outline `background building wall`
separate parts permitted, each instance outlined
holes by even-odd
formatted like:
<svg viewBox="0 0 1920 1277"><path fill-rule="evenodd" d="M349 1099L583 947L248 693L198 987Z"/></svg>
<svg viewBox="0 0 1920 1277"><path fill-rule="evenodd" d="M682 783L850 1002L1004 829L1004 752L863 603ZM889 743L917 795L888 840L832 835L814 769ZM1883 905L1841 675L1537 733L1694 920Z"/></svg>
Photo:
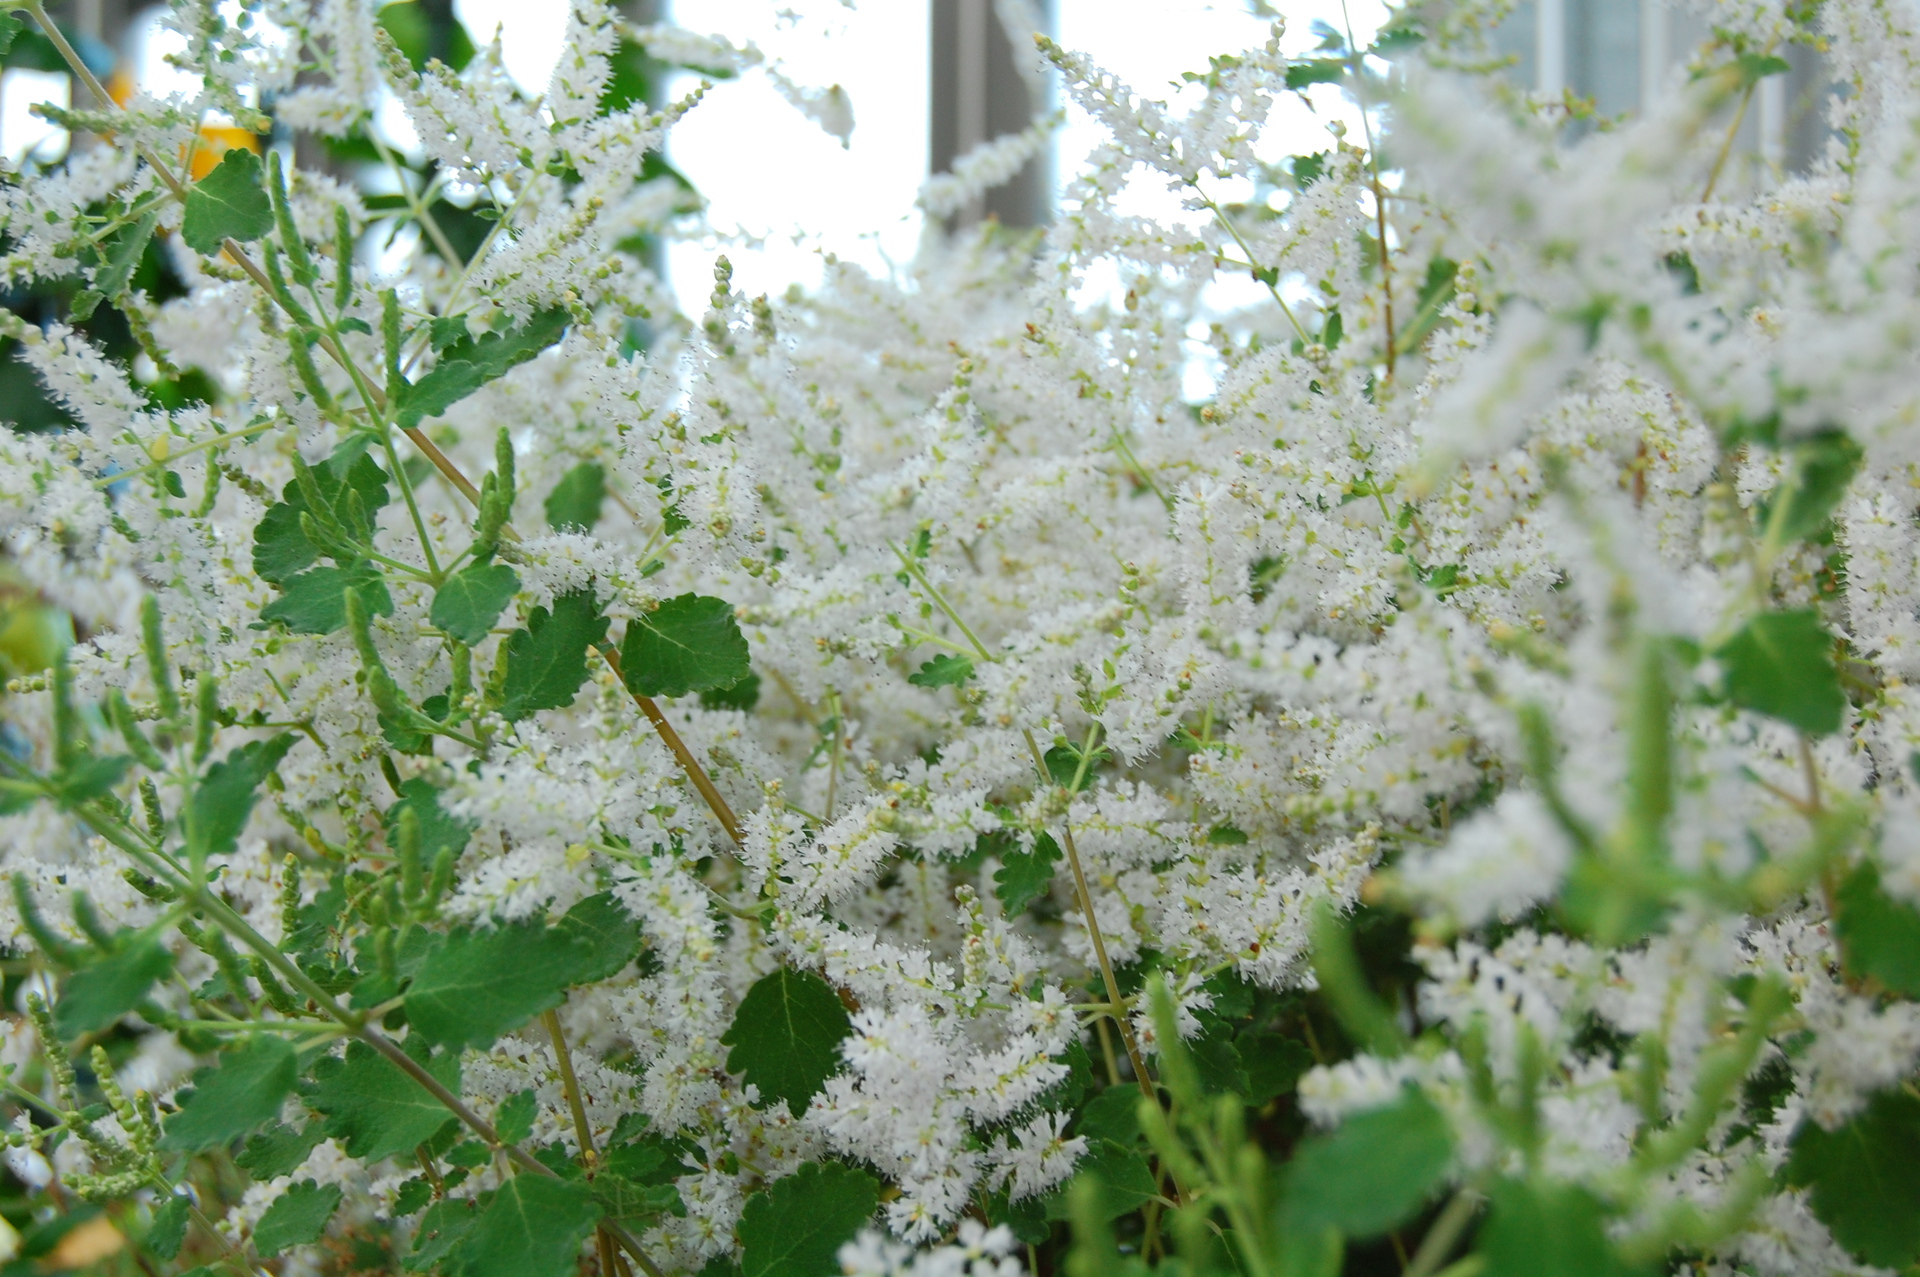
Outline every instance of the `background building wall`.
<svg viewBox="0 0 1920 1277"><path fill-rule="evenodd" d="M954 160L980 143L1023 130L1052 103L1036 99L1033 78L1022 74L993 0L932 0L930 43L930 172L948 172ZM968 225L990 215L1008 226L1035 226L1051 220L1054 178L1050 154L1044 154L1029 162L1013 180L995 189L953 218L954 225ZM1034 6L1047 30L1053 30L1051 3Z"/></svg>
<svg viewBox="0 0 1920 1277"><path fill-rule="evenodd" d="M1499 49L1514 60L1508 72L1514 81L1544 96L1557 97L1564 92L1592 101L1599 116L1616 117L1644 110L1685 82L1686 64L1710 33L1699 18L1662 0L1524 0L1494 34ZM1761 80L1736 138L1734 177L1754 181L1806 169L1819 155L1827 135L1824 102L1830 88L1815 51L1799 45L1776 51L1791 64L1791 72Z"/></svg>

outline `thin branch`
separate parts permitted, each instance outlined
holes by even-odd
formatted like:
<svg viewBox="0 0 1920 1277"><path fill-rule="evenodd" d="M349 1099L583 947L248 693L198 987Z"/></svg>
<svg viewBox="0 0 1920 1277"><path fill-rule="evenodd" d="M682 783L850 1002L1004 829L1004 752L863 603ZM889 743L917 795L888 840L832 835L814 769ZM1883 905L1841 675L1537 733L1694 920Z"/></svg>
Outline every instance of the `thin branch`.
<svg viewBox="0 0 1920 1277"><path fill-rule="evenodd" d="M722 826L736 845L744 845L744 840L737 819L728 804L704 769L686 745L653 698L629 691L634 700L672 753ZM617 651L609 645L600 649L601 654L611 669L624 680Z"/></svg>
<svg viewBox="0 0 1920 1277"><path fill-rule="evenodd" d="M1717 153L1699 202L1703 204L1708 203L1711 199L1743 122L1754 92L1756 82L1747 85L1742 95L1738 109Z"/></svg>
<svg viewBox="0 0 1920 1277"><path fill-rule="evenodd" d="M1070 821L1063 815L1061 820L1062 844L1074 878L1077 901L1085 922L1109 1001L1116 1008L1125 1006L1092 903L1090 887L1074 840ZM1152 1081L1129 1020L1125 1015L1110 1011L1109 1015L1119 1029L1125 1051L1136 1074L1136 1081L1145 1096L1157 1100ZM1022 728L1022 735L1031 753L1042 784L1049 786L1054 782L1046 769L1045 759L1029 729ZM1077 782L1085 776L1094 736L1090 730L1088 750L1083 753Z"/></svg>
<svg viewBox="0 0 1920 1277"><path fill-rule="evenodd" d="M574 1125L583 1163L589 1167L593 1165L597 1157L579 1083L572 1064L571 1056L556 1010L548 1010L540 1017L554 1048L557 1066L562 1078L563 1089Z"/></svg>
<svg viewBox="0 0 1920 1277"><path fill-rule="evenodd" d="M1346 25L1351 68L1354 76L1354 91L1368 151L1370 185L1376 205L1375 211L1382 280L1385 339L1386 381L1391 381L1395 373L1397 346L1395 332L1392 289L1393 273L1387 235L1386 197L1381 178L1379 157L1362 89L1364 82L1364 57L1354 38L1347 0L1341 0L1343 19Z"/></svg>

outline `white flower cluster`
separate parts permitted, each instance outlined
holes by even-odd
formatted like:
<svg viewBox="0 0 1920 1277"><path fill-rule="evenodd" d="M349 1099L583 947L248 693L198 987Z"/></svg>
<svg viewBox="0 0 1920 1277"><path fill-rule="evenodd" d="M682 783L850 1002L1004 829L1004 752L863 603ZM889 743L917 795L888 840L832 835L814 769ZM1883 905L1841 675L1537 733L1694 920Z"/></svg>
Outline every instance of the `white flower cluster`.
<svg viewBox="0 0 1920 1277"><path fill-rule="evenodd" d="M599 110L618 40L729 72L762 64L758 50L666 28L626 32L601 0L575 0L564 59L541 98L516 91L494 45L462 68L409 66L362 0L275 0L277 39L182 3L200 97L147 103L56 172L8 174L0 199L8 287L78 272L140 326L140 372L70 324L5 317L4 335L76 424L60 433L0 433L0 546L19 589L72 616L74 694L150 717L162 696L141 656L141 599L158 597L170 660L218 696L217 754L284 728L295 738L234 848L212 856L226 900L262 936L285 939L287 862L308 905L336 868L389 863L394 803L419 780L463 830L444 917L480 927L550 917L610 889L646 935L650 958L571 996L557 1016L583 1082L585 1131L568 1122L558 1059L536 1024L467 1056L464 1095L487 1112L528 1087L542 1100L541 1139L603 1141L632 1113L684 1147L681 1203L643 1242L671 1272L734 1253L748 1198L804 1163L837 1157L885 1176L884 1225L840 1252L849 1274L1009 1277L1013 1237L972 1217L992 1193L1018 1203L1056 1190L1089 1146L1056 1098L1084 1047L1115 1082L1153 1059L1153 1022L1114 972L1157 968L1195 1033L1222 983L1311 992L1313 919L1371 902L1417 918L1419 1052L1330 1062L1301 1081L1299 1105L1322 1126L1421 1087L1455 1124L1461 1175L1502 1173L1513 1155L1475 1097L1536 1086L1542 1164L1567 1181L1616 1185L1646 1128L1683 1114L1748 1009L1729 989L1786 988L1752 1065L1785 1070L1785 1097L1762 1125L1712 1124L1632 1208L1635 1228L1682 1195L1708 1213L1731 1198L1747 1161L1777 1169L1802 1119L1835 1129L1920 1062L1920 1011L1842 960L1833 892L1873 862L1895 907L1920 902L1920 700L1910 685L1920 627L1920 379L1913 359L1920 277L1920 35L1901 0L1700 4L1718 33L1695 85L1649 116L1589 132L1466 76L1475 4L1432 18L1429 48L1347 77L1391 130L1377 155L1336 128L1323 154L1287 162L1262 131L1290 92L1281 40L1219 61L1169 105L1056 48L1065 90L1111 133L1037 246L994 229L943 237L887 279L832 261L818 291L749 299L721 271L706 315L677 324L642 240L700 229L646 158L696 101ZM287 199L334 336L308 344L249 269L193 251L153 159L181 154L192 120L274 94L280 124L341 137L364 125L384 85L442 175L496 218L470 262L422 249L380 269L339 248L369 234L366 203L326 177L293 171ZM366 644L409 705L451 697L466 725L406 746L354 634L262 622L279 593L253 550L263 516L373 420L391 502L367 513L385 595ZM510 639L584 590L617 629L687 592L727 600L749 644L758 693L637 702L595 652L568 702L510 718L483 689ZM797 1115L729 1068L728 1030L748 988L779 966L820 976L850 1010L839 1070ZM1817 43L1841 84L1826 150L1805 174L1721 171L1748 50ZM7 870L64 936L76 890L113 926L146 927L166 910L126 883L119 849L42 806L0 817ZM501 429L516 456L518 535L497 544L520 587L494 632L453 654L432 584L469 550L474 510L450 476L487 474ZM389 394L457 365L456 338L513 332L561 312L566 336L400 434L367 369L388 368ZM1722 1256L1769 1275L1847 1266L1801 1191L1768 1186ZM921 197L937 217L1014 172L1045 142L1046 121L973 152ZM1772 616L1812 617L1828 646L1755 690L1743 639ZM145 213L184 289L162 299L110 280L112 240ZM53 767L57 718L44 678L25 678L6 699L8 756ZM402 1177L324 1145L301 1169L384 1218ZM847 97L774 74L796 105L843 139L855 121ZM1129 182L1172 186L1194 219L1168 227L1126 211ZM1808 730L1792 688L1824 677L1846 693L1835 731ZM179 1011L216 962L174 940L180 980L153 995ZM211 402L164 407L151 368L202 372ZM604 488L584 524L540 517L582 473ZM184 1052L148 1050L161 1099L186 1080ZM1832 457L1846 460L1806 529L1793 524ZM1186 391L1200 349L1218 384L1198 403ZM24 945L28 922L9 898L0 933Z"/></svg>

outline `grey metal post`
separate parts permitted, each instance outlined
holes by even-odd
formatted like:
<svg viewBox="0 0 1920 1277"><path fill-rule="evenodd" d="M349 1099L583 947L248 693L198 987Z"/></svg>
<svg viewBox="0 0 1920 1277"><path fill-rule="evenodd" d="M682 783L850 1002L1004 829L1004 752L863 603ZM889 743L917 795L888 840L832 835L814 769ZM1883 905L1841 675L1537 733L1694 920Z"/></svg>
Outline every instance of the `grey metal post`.
<svg viewBox="0 0 1920 1277"><path fill-rule="evenodd" d="M994 0L931 0L930 79L930 171L948 172L954 160L982 142L1022 130L1049 104L1036 100L1014 60L1014 52L995 13ZM1047 155L1031 160L1013 180L993 190L951 220L957 228L992 216L1004 225L1026 227L1049 222L1052 208L1052 165ZM1041 5L1042 16L1052 25L1052 3Z"/></svg>

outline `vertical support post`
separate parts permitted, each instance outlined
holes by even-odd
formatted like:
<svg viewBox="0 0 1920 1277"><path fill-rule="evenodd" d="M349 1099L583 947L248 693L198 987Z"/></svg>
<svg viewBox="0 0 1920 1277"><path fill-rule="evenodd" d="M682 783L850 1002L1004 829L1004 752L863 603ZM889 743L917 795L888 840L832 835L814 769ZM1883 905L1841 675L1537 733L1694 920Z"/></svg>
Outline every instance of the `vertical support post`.
<svg viewBox="0 0 1920 1277"><path fill-rule="evenodd" d="M1024 129L1048 104L1022 69L1022 61L1033 56L1025 38L1012 42L1007 26L1019 24L996 0L930 0L930 171L949 171L955 159L982 143ZM1044 156L1029 163L1017 176L954 216L952 226L968 226L991 216L1006 226L1035 226L1050 219L1052 167ZM1035 20L1051 28L1051 3L1030 6Z"/></svg>
<svg viewBox="0 0 1920 1277"><path fill-rule="evenodd" d="M1787 78L1781 74L1763 78L1756 87L1757 120L1760 158L1773 177L1783 176L1786 156L1787 114Z"/></svg>
<svg viewBox="0 0 1920 1277"><path fill-rule="evenodd" d="M1566 0L1537 0L1536 21L1536 44L1537 92L1544 97L1559 98L1568 86L1567 71L1567 27Z"/></svg>
<svg viewBox="0 0 1920 1277"><path fill-rule="evenodd" d="M988 139L987 131L989 26L995 19L984 0L953 4L955 28L953 46L954 78L953 117L953 155L961 156ZM963 225L978 222L983 215L984 197L978 197L955 219Z"/></svg>
<svg viewBox="0 0 1920 1277"><path fill-rule="evenodd" d="M1664 0L1640 0L1640 37L1639 41L1640 85L1640 107L1643 114L1655 110L1665 96L1671 63L1669 14Z"/></svg>

